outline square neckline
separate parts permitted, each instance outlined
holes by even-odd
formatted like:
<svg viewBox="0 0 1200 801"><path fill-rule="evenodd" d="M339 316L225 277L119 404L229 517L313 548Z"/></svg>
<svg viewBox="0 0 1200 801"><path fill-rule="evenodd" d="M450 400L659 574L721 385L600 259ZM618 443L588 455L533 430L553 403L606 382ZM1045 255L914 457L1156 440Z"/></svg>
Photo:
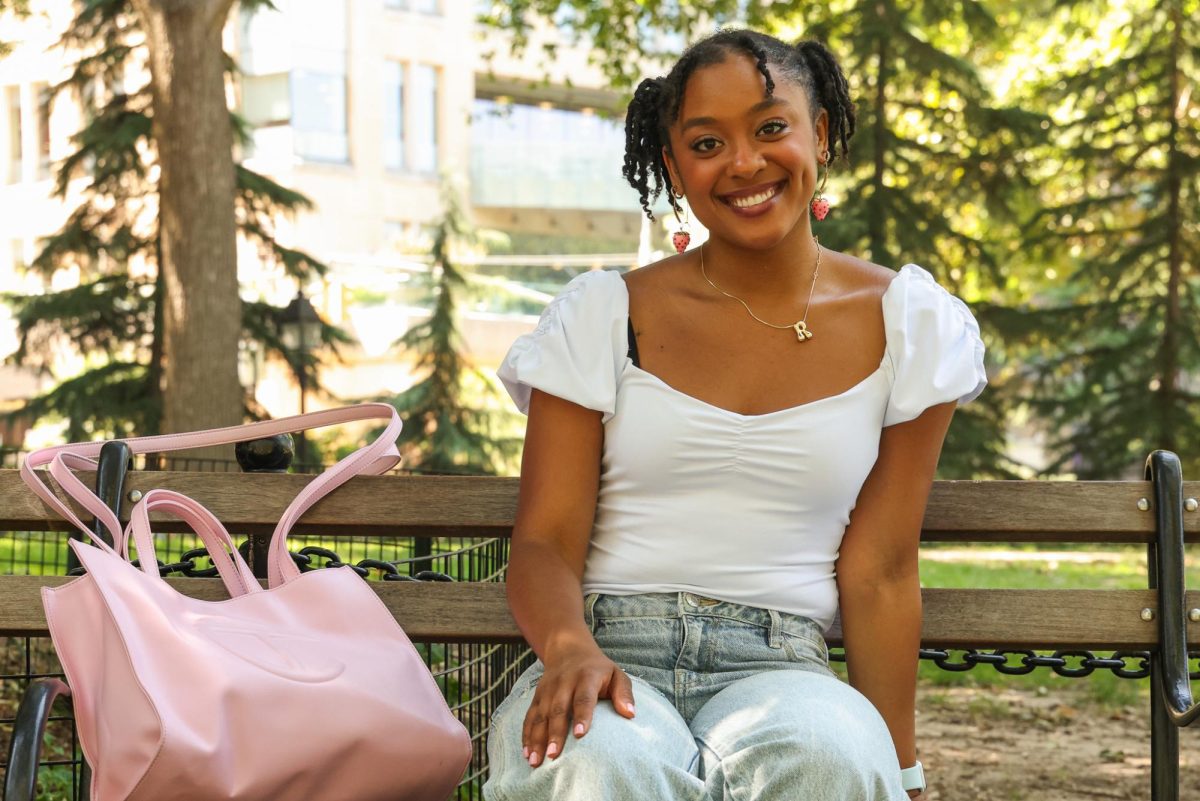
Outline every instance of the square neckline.
<svg viewBox="0 0 1200 801"><path fill-rule="evenodd" d="M812 406L843 398L855 392L871 381L884 370L890 360L886 320L884 327L885 341L884 353L879 365L869 374L850 387L838 393L821 397L799 404L756 414L741 413L709 402L678 389L657 375L635 364L628 354L630 346L629 339L630 326L626 325L626 353L622 376L626 371L633 370L650 380L673 395L711 411L739 419L748 420L757 420L804 410ZM897 270L880 297L880 310L882 315L886 298L906 268L911 265L906 265ZM627 321L631 320L629 312L629 293L628 286L623 276L618 274L623 291L625 303L625 316Z"/></svg>

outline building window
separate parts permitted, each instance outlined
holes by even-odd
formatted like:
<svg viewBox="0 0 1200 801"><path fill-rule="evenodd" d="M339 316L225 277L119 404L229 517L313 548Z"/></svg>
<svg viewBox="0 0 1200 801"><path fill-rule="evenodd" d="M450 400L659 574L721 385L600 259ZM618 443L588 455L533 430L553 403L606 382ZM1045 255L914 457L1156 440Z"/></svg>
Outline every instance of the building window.
<svg viewBox="0 0 1200 801"><path fill-rule="evenodd" d="M392 61L386 61L384 67L384 140L383 145L385 166L389 169L400 170L405 168L404 147L404 68L402 64Z"/></svg>
<svg viewBox="0 0 1200 801"><path fill-rule="evenodd" d="M244 75L242 79L242 100L243 112L248 122L256 127L286 125L290 122L291 113L290 100L290 80L287 72L269 75Z"/></svg>
<svg viewBox="0 0 1200 801"><path fill-rule="evenodd" d="M48 178L50 174L51 157L50 116L52 101L52 96L50 88L47 84L42 83L33 85L33 95L36 105L36 116L38 151L37 176L39 180Z"/></svg>
<svg viewBox="0 0 1200 801"><path fill-rule="evenodd" d="M340 163L349 162L348 112L348 89L346 59L347 24L345 0L293 0L288 7L292 25L294 67L291 73L290 90L291 114L296 154L305 159Z"/></svg>
<svg viewBox="0 0 1200 801"><path fill-rule="evenodd" d="M509 102L505 99L476 98L472 117L471 148L471 199L476 206L520 208L567 208L618 211L636 208L636 195L621 177L620 166L624 157L625 137L622 122L604 117L591 109L554 108L550 103L534 105Z"/></svg>
<svg viewBox="0 0 1200 801"><path fill-rule="evenodd" d="M440 15L442 12L440 0L384 0L384 6L390 9L420 13L432 15Z"/></svg>
<svg viewBox="0 0 1200 801"><path fill-rule="evenodd" d="M412 132L411 154L413 171L423 173L436 173L438 165L438 150L437 146L438 128L438 70L430 65L416 65L412 71L412 90L409 96L412 104L411 124Z"/></svg>
<svg viewBox="0 0 1200 801"><path fill-rule="evenodd" d="M344 74L323 73L297 69L291 75L292 121L295 133L296 153L304 159L344 163L349 159L348 142L346 78Z"/></svg>
<svg viewBox="0 0 1200 801"><path fill-rule="evenodd" d="M7 132L9 145L7 177L7 183L16 183L22 181L23 139L20 90L20 86L7 86L5 90L5 106L7 110Z"/></svg>

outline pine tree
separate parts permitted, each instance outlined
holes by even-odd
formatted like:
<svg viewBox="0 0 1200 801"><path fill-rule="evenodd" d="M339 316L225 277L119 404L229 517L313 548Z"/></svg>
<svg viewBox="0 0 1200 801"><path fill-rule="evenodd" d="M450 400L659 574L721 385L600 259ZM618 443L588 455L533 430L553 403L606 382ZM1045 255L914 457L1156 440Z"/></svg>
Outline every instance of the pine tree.
<svg viewBox="0 0 1200 801"><path fill-rule="evenodd" d="M16 314L20 345L12 361L49 371L55 350L68 343L87 356L88 369L31 401L15 414L66 419L71 439L100 435L126 436L158 433L163 427L164 279L162 269L161 185L158 176L154 102L148 85L126 93L120 88L128 66L141 57L140 19L126 0L93 0L82 5L61 42L68 52L80 54L70 76L52 91L71 94L85 107L85 125L75 138L77 149L57 167L55 195L67 200L73 180L82 177L87 183L83 199L60 230L46 240L31 268L48 278L60 269L77 269L84 280L75 288L30 296L5 295ZM235 179L234 211L237 230L259 246L261 257L301 280L321 273L325 266L305 253L282 246L274 238L273 219L309 207L308 199L233 161L232 149L227 156ZM297 370L314 371L316 356L309 354L301 364L280 337L280 308L236 298L239 337L256 340L264 351L285 359ZM349 338L337 328L322 326L320 341L335 348ZM247 128L241 120L225 111L235 141L246 144ZM262 412L241 402L236 418Z"/></svg>
<svg viewBox="0 0 1200 801"><path fill-rule="evenodd" d="M1118 9L1105 1L1052 4L1041 30L1052 32L1061 52L1080 54L1075 62L1062 65L1030 88L1027 100L1054 108L1057 148L1040 155L1047 174L1042 208L1031 216L1027 227L1035 258L1064 274L1055 290L1041 293L1031 309L1010 312L1004 324L1013 342L1026 348L1025 393L1030 408L1046 422L1051 460L1046 473L1070 472L1087 479L1139 475L1148 451L1160 447L1180 453L1186 471L1200 469L1200 386L1195 378L1200 361L1200 237L1194 221L1200 217L1200 97L1200 4L1194 0L1140 1ZM1100 49L1084 35L1097 30L1110 32Z"/></svg>
<svg viewBox="0 0 1200 801"><path fill-rule="evenodd" d="M503 433L511 415L499 410L491 380L469 362L458 328L457 310L468 279L454 263L454 253L471 241L472 234L454 191L447 183L442 192L443 215L434 226L429 277L431 317L412 326L395 344L403 356L412 359L419 378L410 388L386 400L395 406L406 423L397 441L408 467L424 473L501 473L519 450L519 440Z"/></svg>

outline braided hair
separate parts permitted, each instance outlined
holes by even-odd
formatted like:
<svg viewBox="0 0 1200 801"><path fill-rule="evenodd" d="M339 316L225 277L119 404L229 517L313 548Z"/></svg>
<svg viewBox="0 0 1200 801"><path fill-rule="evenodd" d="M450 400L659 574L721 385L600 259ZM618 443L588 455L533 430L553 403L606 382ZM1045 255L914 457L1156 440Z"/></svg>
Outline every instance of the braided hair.
<svg viewBox="0 0 1200 801"><path fill-rule="evenodd" d="M772 96L776 84L771 68L780 76L793 81L805 89L814 122L822 108L827 112L829 149L832 158L847 158L849 140L855 132L855 112L844 73L832 53L817 40L803 40L791 46L774 37L749 30L723 30L690 46L666 76L645 79L639 84L629 105L625 121L626 143L622 175L639 193L642 209L653 220L651 205L665 189L672 209L678 214L681 209L673 190L663 154L664 147L669 150L668 128L677 120L688 80L698 68L723 63L730 54L745 54L755 58L757 69L764 76L766 96Z"/></svg>

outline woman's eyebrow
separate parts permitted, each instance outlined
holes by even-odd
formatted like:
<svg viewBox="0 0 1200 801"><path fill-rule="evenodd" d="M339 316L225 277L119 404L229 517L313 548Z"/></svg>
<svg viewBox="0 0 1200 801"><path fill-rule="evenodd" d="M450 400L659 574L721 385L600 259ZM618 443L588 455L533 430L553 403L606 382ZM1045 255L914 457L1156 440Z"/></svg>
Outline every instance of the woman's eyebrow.
<svg viewBox="0 0 1200 801"><path fill-rule="evenodd" d="M747 112L747 116L751 116L773 107L783 105L790 105L787 100L776 96L770 96L751 107ZM717 120L712 117L696 117L689 119L682 124L681 128L681 132L685 132L691 128L716 124Z"/></svg>

